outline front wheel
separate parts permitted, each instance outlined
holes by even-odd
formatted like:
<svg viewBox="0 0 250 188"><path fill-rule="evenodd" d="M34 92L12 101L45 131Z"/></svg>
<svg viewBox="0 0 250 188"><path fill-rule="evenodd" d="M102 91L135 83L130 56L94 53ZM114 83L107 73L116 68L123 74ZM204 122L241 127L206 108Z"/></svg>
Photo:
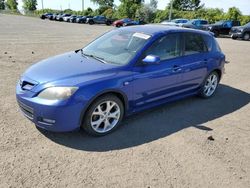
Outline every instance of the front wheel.
<svg viewBox="0 0 250 188"><path fill-rule="evenodd" d="M218 86L219 82L219 77L217 72L213 72L211 73L210 73L204 81L199 94L202 98L209 98L213 96Z"/></svg>
<svg viewBox="0 0 250 188"><path fill-rule="evenodd" d="M124 113L124 108L123 104L119 98L114 95L106 95L104 96L99 98L91 104L85 116L82 127L88 133L95 136L102 136L107 134L115 130L119 125L123 117Z"/></svg>
<svg viewBox="0 0 250 188"><path fill-rule="evenodd" d="M245 40L249 40L250 38L250 33L244 33L243 38Z"/></svg>

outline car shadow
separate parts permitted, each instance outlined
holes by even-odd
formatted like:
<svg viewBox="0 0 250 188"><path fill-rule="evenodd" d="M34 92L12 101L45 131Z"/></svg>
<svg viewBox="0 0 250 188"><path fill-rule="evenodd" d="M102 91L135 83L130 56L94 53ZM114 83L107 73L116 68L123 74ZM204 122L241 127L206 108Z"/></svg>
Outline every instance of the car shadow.
<svg viewBox="0 0 250 188"><path fill-rule="evenodd" d="M192 97L168 104L130 116L130 117L125 118L121 126L114 132L103 137L93 137L89 136L82 131L66 133L54 133L38 129L46 136L46 137L61 145L79 150L92 151L100 152L114 150L118 150L136 146L150 142L167 136L189 127L194 127L204 131L212 131L212 129L203 125L205 123L231 113L250 103L250 94L229 86L224 85L220 85L214 97L206 100L196 97Z"/></svg>

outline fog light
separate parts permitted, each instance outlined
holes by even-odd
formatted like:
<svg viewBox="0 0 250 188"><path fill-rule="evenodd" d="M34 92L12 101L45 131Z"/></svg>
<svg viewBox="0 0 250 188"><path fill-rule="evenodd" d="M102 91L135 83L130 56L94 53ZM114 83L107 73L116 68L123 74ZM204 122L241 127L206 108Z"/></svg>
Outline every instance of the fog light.
<svg viewBox="0 0 250 188"><path fill-rule="evenodd" d="M46 118L42 118L42 121L46 123L53 124L55 123L55 120L48 119Z"/></svg>

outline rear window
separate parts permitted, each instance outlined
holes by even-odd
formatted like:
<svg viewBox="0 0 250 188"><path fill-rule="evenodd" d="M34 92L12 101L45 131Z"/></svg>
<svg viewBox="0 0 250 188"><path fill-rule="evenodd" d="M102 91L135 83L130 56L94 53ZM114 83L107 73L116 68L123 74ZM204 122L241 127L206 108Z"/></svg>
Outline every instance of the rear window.
<svg viewBox="0 0 250 188"><path fill-rule="evenodd" d="M200 34L192 33L187 33L183 36L185 36L185 42L184 51L184 55L190 55L200 53L206 52L207 50L207 48L201 35Z"/></svg>

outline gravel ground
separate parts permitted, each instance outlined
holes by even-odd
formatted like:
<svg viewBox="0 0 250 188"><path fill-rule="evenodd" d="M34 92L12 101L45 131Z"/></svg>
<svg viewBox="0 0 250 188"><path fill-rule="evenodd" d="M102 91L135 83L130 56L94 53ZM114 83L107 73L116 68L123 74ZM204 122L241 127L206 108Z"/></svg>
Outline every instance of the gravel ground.
<svg viewBox="0 0 250 188"><path fill-rule="evenodd" d="M0 130L0 187L112 187L221 187L240 187L245 188L250 186L250 90L250 42L242 41L235 41L228 38L218 38L219 42L230 63L226 65L226 72L216 95L212 99L204 100L193 97L169 104L126 118L123 124L116 132L101 138L90 137L82 131L62 134L40 131L19 112L15 97L15 86L20 76L28 66L47 57L80 48L99 35L111 29L111 27L96 25L84 25L46 21L28 17L4 15L0 14Z"/></svg>

